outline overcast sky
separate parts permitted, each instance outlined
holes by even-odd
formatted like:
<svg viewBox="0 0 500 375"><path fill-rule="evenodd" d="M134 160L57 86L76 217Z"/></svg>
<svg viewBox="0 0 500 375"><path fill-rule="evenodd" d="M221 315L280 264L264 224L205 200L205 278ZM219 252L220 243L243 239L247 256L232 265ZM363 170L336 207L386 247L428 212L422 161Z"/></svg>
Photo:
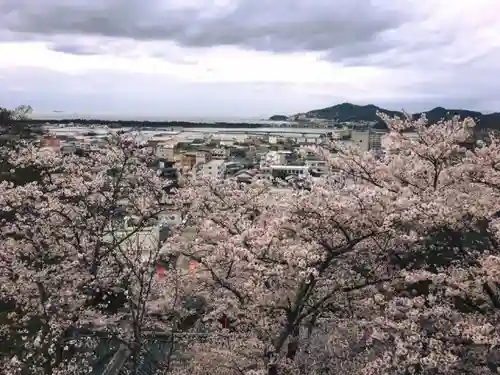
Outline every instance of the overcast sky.
<svg viewBox="0 0 500 375"><path fill-rule="evenodd" d="M262 117L277 113L291 114L341 103L374 104L392 109L425 110L439 105L451 108L463 108L500 112L500 0L117 0L0 0L0 106L32 105L36 114L58 110L88 114L147 115L171 118L208 117Z"/></svg>

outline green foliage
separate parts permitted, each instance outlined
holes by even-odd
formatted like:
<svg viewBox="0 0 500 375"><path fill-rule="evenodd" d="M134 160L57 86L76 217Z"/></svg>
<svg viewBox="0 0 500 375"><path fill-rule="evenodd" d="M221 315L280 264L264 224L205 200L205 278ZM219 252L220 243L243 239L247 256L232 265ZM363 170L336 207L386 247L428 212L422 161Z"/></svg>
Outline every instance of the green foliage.
<svg viewBox="0 0 500 375"><path fill-rule="evenodd" d="M18 185L40 180L40 172L34 168L29 166L22 168L17 168L13 170L12 166L9 162L7 153L19 146L20 142L26 141L31 142L38 138L42 133L41 128L30 124L28 117L32 111L32 107L23 105L11 110L0 107L0 181L8 181Z"/></svg>
<svg viewBox="0 0 500 375"><path fill-rule="evenodd" d="M362 106L349 103L343 103L334 106L313 110L307 113L308 116L329 119L334 119L342 122L353 121L365 121L380 122L380 119L376 113L383 113L391 117L396 117L404 118L403 112L389 110L373 105L373 104ZM500 113L484 114L480 112L461 109L449 109L441 107L436 107L424 113L431 124L443 119L450 119L457 114L461 118L465 118L470 117L476 119L479 128L500 129ZM413 119L417 119L421 117L422 113L413 114Z"/></svg>

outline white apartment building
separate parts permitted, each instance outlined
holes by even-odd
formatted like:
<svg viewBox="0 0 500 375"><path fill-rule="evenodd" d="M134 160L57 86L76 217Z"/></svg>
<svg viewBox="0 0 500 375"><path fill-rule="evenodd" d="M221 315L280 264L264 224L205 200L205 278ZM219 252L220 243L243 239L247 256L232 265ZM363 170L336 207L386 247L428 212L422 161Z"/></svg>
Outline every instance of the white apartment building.
<svg viewBox="0 0 500 375"><path fill-rule="evenodd" d="M305 166L309 167L310 169L323 174L324 173L328 173L329 169L327 162L323 160L306 160L305 162Z"/></svg>
<svg viewBox="0 0 500 375"><path fill-rule="evenodd" d="M369 144L369 149L372 150L378 151L384 148L383 143L383 136L388 133L384 131L370 131Z"/></svg>
<svg viewBox="0 0 500 375"><path fill-rule="evenodd" d="M163 143L156 146L155 155L160 158L164 158L168 160L173 160L174 158L174 150L175 144Z"/></svg>
<svg viewBox="0 0 500 375"><path fill-rule="evenodd" d="M120 248L132 258L136 254L140 253L143 260L146 261L152 251L156 251L160 245L160 228L157 226L152 226L150 227L146 227L134 232L133 227L126 227L120 230L115 231L114 235L108 234L104 240L106 242L113 243L116 241L120 243Z"/></svg>
<svg viewBox="0 0 500 375"><path fill-rule="evenodd" d="M353 130L351 133L351 137L352 145L359 148L364 151L368 151L370 148L370 132L368 131L361 131Z"/></svg>
<svg viewBox="0 0 500 375"><path fill-rule="evenodd" d="M167 212L160 216L157 224L146 227L134 232L134 226L125 224L123 228L114 232L114 236L117 242L121 240L119 247L133 259L136 255L140 255L143 262L148 262L154 260L150 258L151 252L159 251L160 254L168 250L166 246L163 242L168 236L168 231L166 227L171 227L181 223L181 217L179 213L173 212ZM189 270L189 260L181 256L177 260L177 265L185 270ZM113 235L109 234L103 240L109 243L114 243ZM193 234L186 233L190 238Z"/></svg>
<svg viewBox="0 0 500 375"><path fill-rule="evenodd" d="M286 164L286 156L292 153L292 151L269 151L264 157L261 162L261 166L272 165L282 165Z"/></svg>
<svg viewBox="0 0 500 375"><path fill-rule="evenodd" d="M230 154L230 150L228 148L224 148L220 147L222 148L215 148L211 150L212 158L215 159L226 159L228 158Z"/></svg>
<svg viewBox="0 0 500 375"><path fill-rule="evenodd" d="M212 156L211 153L210 153L206 151L196 151L195 155L196 159L196 164L201 164L210 162Z"/></svg>
<svg viewBox="0 0 500 375"><path fill-rule="evenodd" d="M206 163L200 165L197 174L198 177L205 178L223 178L225 173L226 165L224 160L213 159Z"/></svg>

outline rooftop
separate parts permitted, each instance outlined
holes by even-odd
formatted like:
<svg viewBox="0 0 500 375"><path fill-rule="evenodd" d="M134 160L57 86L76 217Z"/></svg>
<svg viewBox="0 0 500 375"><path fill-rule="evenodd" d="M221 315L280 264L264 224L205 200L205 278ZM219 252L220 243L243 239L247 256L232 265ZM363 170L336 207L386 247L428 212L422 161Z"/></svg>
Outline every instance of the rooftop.
<svg viewBox="0 0 500 375"><path fill-rule="evenodd" d="M288 170L292 169L299 170L305 170L309 169L309 166L290 165L272 165L268 167L264 167L261 169L270 168L276 170Z"/></svg>
<svg viewBox="0 0 500 375"><path fill-rule="evenodd" d="M213 159L204 164L204 165L217 166L223 165L223 164L227 162L225 160Z"/></svg>

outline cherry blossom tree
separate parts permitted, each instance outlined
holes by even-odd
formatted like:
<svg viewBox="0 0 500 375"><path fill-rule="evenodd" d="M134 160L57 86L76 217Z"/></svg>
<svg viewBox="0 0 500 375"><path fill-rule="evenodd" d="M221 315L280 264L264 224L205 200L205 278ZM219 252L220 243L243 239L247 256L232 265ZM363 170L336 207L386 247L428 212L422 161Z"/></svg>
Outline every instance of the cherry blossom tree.
<svg viewBox="0 0 500 375"><path fill-rule="evenodd" d="M310 191L277 191L262 185L243 186L234 181L191 182L181 193L190 204L186 225L196 229L197 236L186 241L181 227L169 241L177 245L171 247L199 264L191 281L192 289L203 295L209 307L205 320L213 322L214 336L208 341L196 345L192 371L202 373L212 364L211 370L223 373L335 373L339 371L355 373L435 373L450 374L456 371L481 371L494 365L487 361L495 352L497 333L493 296L487 314L460 311L458 300L465 301L480 292L467 283L482 284L496 262L496 215L499 211L496 184L497 141L478 149L474 148L473 121L455 119L430 125L425 118L417 120L384 118L392 132L384 139L385 153L367 152L334 144L327 149L318 150L331 165L332 174L311 183ZM477 345L490 345L474 362L462 358ZM480 288L483 296L494 295L491 288L486 291ZM222 317L226 323L221 332L218 320ZM323 350L310 350L322 342ZM417 137L408 137L407 130L412 130ZM454 335L456 342L450 339L452 326ZM428 332L431 325L437 337Z"/></svg>
<svg viewBox="0 0 500 375"><path fill-rule="evenodd" d="M204 318L211 319L216 324L221 315L229 320L230 333L226 342L219 337L208 343L209 362L222 364L214 358L218 344L222 355L231 360L225 366L242 370L268 368L269 373L277 375L279 366L288 368L297 355L302 336L310 336L318 320L324 319L324 315L335 314L335 304L348 304L346 293L380 281L368 268L364 276L363 263L370 264L378 254L361 255L372 250L375 241L383 241L389 236L395 219L400 215L389 216L397 207L390 207L391 196L379 193L367 194L359 185L337 190L336 180L315 183L311 191L275 192L266 187L239 186L236 182L218 182L204 187L205 194L200 194L202 187L194 186L183 191L191 197L190 215L187 224L198 228L196 239L183 242L180 233L169 240L177 244L176 250L199 263L199 272L193 276L193 283L204 285L200 290L210 305L210 313ZM202 354L196 360L204 361Z"/></svg>
<svg viewBox="0 0 500 375"><path fill-rule="evenodd" d="M7 182L0 184L0 204L3 219L0 240L0 296L5 308L0 321L2 340L7 348L1 359L3 369L9 374L69 374L88 373L92 360L91 348L97 337L110 337L124 344L138 364L146 337L150 332L171 330L175 325L175 312L180 304L179 281L174 270L158 279L155 266L163 254L159 230L153 225L163 213L173 209L173 202L162 189L165 184L148 166L151 156L133 139L117 135L109 137L107 147L84 156L64 155L29 143L10 151L10 161L14 169L33 165L41 174L40 181L17 186ZM123 224L126 215L136 222L124 229Z"/></svg>
<svg viewBox="0 0 500 375"><path fill-rule="evenodd" d="M388 253L395 277L382 285L370 299L372 312L377 319L364 319L367 328L373 332L368 343L378 352L377 359L365 368L365 373L425 373L440 374L463 373L488 373L498 367L498 318L495 312L497 296L496 281L490 278L486 283L486 275L492 275L491 268L498 253L496 227L498 208L495 183L496 169L494 160L498 160L498 147L496 138L487 147L475 148L471 132L474 124L469 118L462 122L455 119L429 126L424 118L417 122L386 119L392 131L387 138L387 154L373 161L369 154L346 157L350 162L346 164L344 154L334 160L335 165L359 181L400 192L400 199L405 199L407 207L401 216L403 224L412 230L414 238L408 243L392 243ZM407 137L404 132L410 128L417 133L417 138Z"/></svg>

